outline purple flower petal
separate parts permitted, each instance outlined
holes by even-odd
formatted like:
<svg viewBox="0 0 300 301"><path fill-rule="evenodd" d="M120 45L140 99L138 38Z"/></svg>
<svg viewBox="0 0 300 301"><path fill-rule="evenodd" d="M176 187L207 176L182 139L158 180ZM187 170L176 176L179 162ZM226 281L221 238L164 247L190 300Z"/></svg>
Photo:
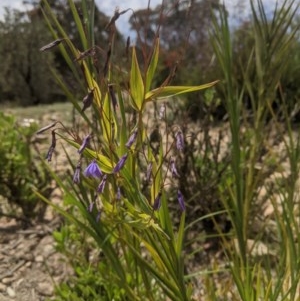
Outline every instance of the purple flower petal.
<svg viewBox="0 0 300 301"><path fill-rule="evenodd" d="M160 209L161 205L161 200L162 192L160 191L156 197L154 201L153 208L154 211L156 211Z"/></svg>
<svg viewBox="0 0 300 301"><path fill-rule="evenodd" d="M84 175L87 177L101 178L102 174L102 173L97 163L96 162L95 158L87 167L84 172Z"/></svg>
<svg viewBox="0 0 300 301"><path fill-rule="evenodd" d="M126 144L124 145L128 148L130 148L135 141L137 137L138 131L137 129L136 129L129 138Z"/></svg>
<svg viewBox="0 0 300 301"><path fill-rule="evenodd" d="M146 180L149 181L150 181L150 178L152 174L152 170L153 162L152 161L148 164L146 174Z"/></svg>
<svg viewBox="0 0 300 301"><path fill-rule="evenodd" d="M85 137L84 138L80 147L78 150L78 153L81 155L88 144L90 140L91 136L90 134Z"/></svg>
<svg viewBox="0 0 300 301"><path fill-rule="evenodd" d="M179 189L177 193L178 197L178 201L181 211L185 211L186 207L185 208L184 198L180 190Z"/></svg>
<svg viewBox="0 0 300 301"><path fill-rule="evenodd" d="M126 162L128 156L127 152L126 154L122 156L120 160L118 162L113 170L113 173L116 173L120 171L124 166Z"/></svg>
<svg viewBox="0 0 300 301"><path fill-rule="evenodd" d="M175 163L175 159L172 157L170 161L170 168L172 175L173 178L179 177L179 175L177 171Z"/></svg>
<svg viewBox="0 0 300 301"><path fill-rule="evenodd" d="M76 166L73 178L73 183L78 184L80 181L81 164L81 162L80 160L77 164L77 166Z"/></svg>
<svg viewBox="0 0 300 301"><path fill-rule="evenodd" d="M184 147L184 139L183 134L181 130L179 130L176 134L176 146L177 150L182 151L183 151Z"/></svg>
<svg viewBox="0 0 300 301"><path fill-rule="evenodd" d="M104 175L102 180L97 189L98 194L99 193L103 193L105 186L107 178L107 175Z"/></svg>

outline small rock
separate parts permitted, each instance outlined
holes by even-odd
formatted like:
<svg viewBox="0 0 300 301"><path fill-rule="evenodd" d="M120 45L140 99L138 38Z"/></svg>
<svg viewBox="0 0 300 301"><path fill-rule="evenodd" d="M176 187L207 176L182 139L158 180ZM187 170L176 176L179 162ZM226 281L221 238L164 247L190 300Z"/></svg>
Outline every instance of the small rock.
<svg viewBox="0 0 300 301"><path fill-rule="evenodd" d="M10 287L8 287L6 292L8 292L6 293L10 296L8 297L15 298L16 294L14 290Z"/></svg>
<svg viewBox="0 0 300 301"><path fill-rule="evenodd" d="M30 234L28 238L28 240L31 240L36 238L37 236L37 234L35 233L31 234Z"/></svg>
<svg viewBox="0 0 300 301"><path fill-rule="evenodd" d="M5 284L10 284L15 280L14 277L6 277L2 279L2 283Z"/></svg>
<svg viewBox="0 0 300 301"><path fill-rule="evenodd" d="M2 283L0 283L0 292L2 292L6 291L6 285Z"/></svg>
<svg viewBox="0 0 300 301"><path fill-rule="evenodd" d="M16 281L15 286L15 288L19 286L23 283L24 279L25 278L20 278L20 279Z"/></svg>
<svg viewBox="0 0 300 301"><path fill-rule="evenodd" d="M36 255L35 261L38 262L43 262L44 261L44 257L42 255L38 255L37 257Z"/></svg>
<svg viewBox="0 0 300 301"><path fill-rule="evenodd" d="M55 249L54 249L53 245L47 244L46 246L45 244L44 250L43 250L45 254L46 255L48 256L53 253Z"/></svg>
<svg viewBox="0 0 300 301"><path fill-rule="evenodd" d="M28 268L29 267L31 267L32 263L33 262L30 261L26 262L25 266Z"/></svg>
<svg viewBox="0 0 300 301"><path fill-rule="evenodd" d="M53 295L54 289L52 285L48 283L44 282L40 283L39 283L37 287L37 291L41 294L46 296L50 296Z"/></svg>
<svg viewBox="0 0 300 301"><path fill-rule="evenodd" d="M19 257L22 259L23 259L28 262L29 261L34 261L34 257L32 253L25 253L27 254L23 254Z"/></svg>

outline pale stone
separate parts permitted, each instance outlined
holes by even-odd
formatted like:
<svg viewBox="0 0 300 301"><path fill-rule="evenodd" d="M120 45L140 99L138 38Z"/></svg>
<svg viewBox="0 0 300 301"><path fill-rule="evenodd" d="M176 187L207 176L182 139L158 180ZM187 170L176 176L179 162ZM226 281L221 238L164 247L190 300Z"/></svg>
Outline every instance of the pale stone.
<svg viewBox="0 0 300 301"><path fill-rule="evenodd" d="M37 257L36 255L35 261L38 262L43 262L44 261L44 257L42 255L38 255Z"/></svg>
<svg viewBox="0 0 300 301"><path fill-rule="evenodd" d="M40 294L47 296L49 296L53 295L54 289L52 285L49 283L43 282L38 284L37 289L38 290Z"/></svg>
<svg viewBox="0 0 300 301"><path fill-rule="evenodd" d="M14 290L10 287L7 288L7 295L8 293L9 297L14 298L16 297L16 294Z"/></svg>

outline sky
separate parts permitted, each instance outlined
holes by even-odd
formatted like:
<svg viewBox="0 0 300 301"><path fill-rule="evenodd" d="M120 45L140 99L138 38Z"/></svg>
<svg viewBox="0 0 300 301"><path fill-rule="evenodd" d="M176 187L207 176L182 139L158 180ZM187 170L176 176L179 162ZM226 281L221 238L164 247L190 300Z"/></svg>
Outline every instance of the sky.
<svg viewBox="0 0 300 301"><path fill-rule="evenodd" d="M107 15L112 16L116 7L119 6L121 11L128 8L132 8L134 10L147 7L148 3L148 0L128 0L124 1L120 0L95 0L96 3L99 9ZM240 17L247 16L250 10L249 7L249 0L223 0L229 12L235 15ZM0 0L0 19L2 18L4 11L4 7L9 7L14 9L23 10L29 9L33 6L23 4L24 0ZM129 32L129 27L128 20L132 13L129 11L117 21L117 26L120 31L124 34ZM267 7L267 11L271 12L274 7L276 2L282 3L285 0L262 0ZM151 0L151 7L155 7L156 5L161 4L162 0ZM28 0L26 1L30 2L33 0Z"/></svg>

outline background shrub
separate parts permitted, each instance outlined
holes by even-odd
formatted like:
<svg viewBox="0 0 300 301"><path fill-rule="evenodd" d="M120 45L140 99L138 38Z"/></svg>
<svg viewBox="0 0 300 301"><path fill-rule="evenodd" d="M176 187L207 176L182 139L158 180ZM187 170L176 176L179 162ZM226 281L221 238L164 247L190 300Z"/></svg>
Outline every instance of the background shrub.
<svg viewBox="0 0 300 301"><path fill-rule="evenodd" d="M13 213L18 217L24 217L27 222L37 216L42 219L45 211L46 203L40 201L38 197L34 194L34 190L39 190L49 197L53 188L51 178L49 174L39 160L38 154L34 149L34 143L32 139L37 129L38 124L30 122L26 125L22 125L17 122L14 116L5 114L0 112L0 196L8 201L8 206L5 211L11 214ZM22 210L21 214L18 209Z"/></svg>

